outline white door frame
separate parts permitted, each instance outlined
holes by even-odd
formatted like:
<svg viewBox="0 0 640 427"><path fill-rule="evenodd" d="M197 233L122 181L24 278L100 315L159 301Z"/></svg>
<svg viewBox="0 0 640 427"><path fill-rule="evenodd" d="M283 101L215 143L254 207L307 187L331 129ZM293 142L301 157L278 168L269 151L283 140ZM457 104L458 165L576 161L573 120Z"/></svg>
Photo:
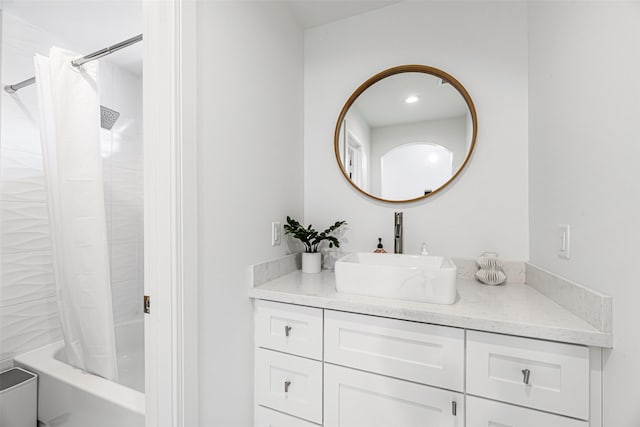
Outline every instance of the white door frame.
<svg viewBox="0 0 640 427"><path fill-rule="evenodd" d="M197 285L197 146L196 111L196 27L195 2L188 0L144 0L143 4L144 64L143 92L144 166L144 233L145 295L150 296L150 314L145 314L145 361L146 427L191 427L198 426Z"/></svg>

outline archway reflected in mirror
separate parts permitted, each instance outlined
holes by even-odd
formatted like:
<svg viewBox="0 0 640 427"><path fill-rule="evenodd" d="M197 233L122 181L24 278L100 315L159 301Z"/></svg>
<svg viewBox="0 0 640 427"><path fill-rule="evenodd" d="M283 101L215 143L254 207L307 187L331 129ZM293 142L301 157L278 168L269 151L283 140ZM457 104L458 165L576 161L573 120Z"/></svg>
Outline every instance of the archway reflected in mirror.
<svg viewBox="0 0 640 427"><path fill-rule="evenodd" d="M425 195L440 187L453 175L453 152L441 145L424 143L409 143L396 146L380 157L380 176L379 180L381 184L380 191L381 197L388 200L403 200L413 198L417 194ZM373 181L378 181L374 177Z"/></svg>
<svg viewBox="0 0 640 427"><path fill-rule="evenodd" d="M439 191L453 181L467 163L474 148L477 129L477 117L471 98L462 85L455 78L440 70L422 65L406 65L386 70L370 78L355 91L345 105L338 119L334 136L334 149L340 169L349 182L359 191L375 199L391 202L408 202L423 199Z"/></svg>

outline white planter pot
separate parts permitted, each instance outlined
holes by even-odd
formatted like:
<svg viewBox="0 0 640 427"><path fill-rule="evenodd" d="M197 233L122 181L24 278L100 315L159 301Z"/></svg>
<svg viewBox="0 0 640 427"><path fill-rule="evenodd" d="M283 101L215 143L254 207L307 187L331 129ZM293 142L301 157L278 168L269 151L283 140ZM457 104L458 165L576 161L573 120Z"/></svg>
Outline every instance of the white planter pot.
<svg viewBox="0 0 640 427"><path fill-rule="evenodd" d="M321 253L317 252L318 253L310 253L304 252L302 255L302 269L303 273L317 273L321 271Z"/></svg>

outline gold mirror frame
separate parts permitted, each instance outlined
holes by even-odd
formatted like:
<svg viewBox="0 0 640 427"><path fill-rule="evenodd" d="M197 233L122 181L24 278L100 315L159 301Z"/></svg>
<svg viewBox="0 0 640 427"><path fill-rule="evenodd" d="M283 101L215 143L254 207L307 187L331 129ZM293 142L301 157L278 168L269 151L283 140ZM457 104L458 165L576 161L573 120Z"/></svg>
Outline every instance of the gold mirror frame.
<svg viewBox="0 0 640 427"><path fill-rule="evenodd" d="M436 194L445 188L456 179L464 169L471 157L475 146L477 134L477 116L475 107L469 93L459 81L449 74L439 69L433 67L422 65L402 65L387 69L372 76L359 86L348 99L339 114L334 133L334 149L336 160L345 179L357 190L364 195L376 200L389 203L406 203L413 202L425 199ZM398 74L411 72L428 74L442 79L452 85L460 94L464 99L469 109L472 118L473 126L473 131L471 143L466 157L459 168L446 182L436 189L429 193L419 197L403 200L390 200L375 196L365 191L355 184L349 177L340 158L339 147L339 137L342 124L349 109L359 96L367 89L376 83L388 77Z"/></svg>

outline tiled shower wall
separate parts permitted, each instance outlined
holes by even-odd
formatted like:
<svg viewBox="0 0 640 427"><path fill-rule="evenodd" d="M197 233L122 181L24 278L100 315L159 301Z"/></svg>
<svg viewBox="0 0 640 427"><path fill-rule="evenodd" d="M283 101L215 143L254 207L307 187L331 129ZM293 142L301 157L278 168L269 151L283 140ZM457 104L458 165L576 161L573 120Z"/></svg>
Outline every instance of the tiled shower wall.
<svg viewBox="0 0 640 427"><path fill-rule="evenodd" d="M0 366L7 365L15 355L61 339L56 302L42 161L37 120L38 113L35 89L32 85L10 96L3 89L0 101ZM101 104L122 113L111 131L101 130L101 145L105 186L105 196L110 256L114 317L117 324L141 316L140 303L143 294L142 167L141 78L102 59L100 65ZM17 82L33 76L33 55L37 52L45 55L52 45L73 49L70 45L10 15L2 13L1 67L0 74L3 85Z"/></svg>

